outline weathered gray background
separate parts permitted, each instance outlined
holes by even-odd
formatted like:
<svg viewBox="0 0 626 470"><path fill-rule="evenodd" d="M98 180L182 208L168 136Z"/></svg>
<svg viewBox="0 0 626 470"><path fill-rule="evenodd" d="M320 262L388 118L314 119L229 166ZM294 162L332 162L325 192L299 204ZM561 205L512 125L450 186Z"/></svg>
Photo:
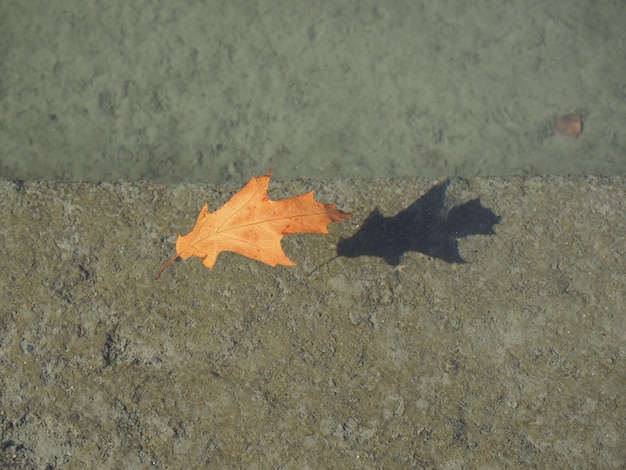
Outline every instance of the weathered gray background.
<svg viewBox="0 0 626 470"><path fill-rule="evenodd" d="M196 258L171 265L158 282L152 279L161 265L174 254L175 234L190 231L203 201L208 199L212 210L227 199L238 186L127 184L0 183L1 250L0 413L2 440L0 463L25 468L288 468L370 468L416 467L465 468L621 468L626 458L625 292L626 214L624 177L523 178L451 180L443 212L476 198L502 218L493 235L469 236L458 241L465 264L452 264L414 252L407 253L399 266L390 266L377 257L334 258L339 238L352 236L376 207L388 218L411 205L436 184L426 179L272 183L269 196L278 199L315 189L318 199L355 213L353 219L331 226L331 235L289 235L282 245L298 266L276 269L234 254L222 254L211 272ZM385 238L371 241L384 248Z"/></svg>
<svg viewBox="0 0 626 470"><path fill-rule="evenodd" d="M243 182L276 164L275 179L357 177L541 174L624 174L626 170L626 32L626 3L622 1L451 0L382 2L375 0L310 1L270 1L48 0L12 1L0 1L0 176L9 179L132 180L146 179L171 182ZM553 118L573 111L585 115L585 131L577 141L552 133Z"/></svg>

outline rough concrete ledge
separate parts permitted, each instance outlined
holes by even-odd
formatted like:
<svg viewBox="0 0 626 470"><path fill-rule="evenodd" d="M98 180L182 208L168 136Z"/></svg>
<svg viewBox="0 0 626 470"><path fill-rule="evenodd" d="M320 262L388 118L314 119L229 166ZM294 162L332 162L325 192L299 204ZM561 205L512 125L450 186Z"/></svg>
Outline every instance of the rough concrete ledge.
<svg viewBox="0 0 626 470"><path fill-rule="evenodd" d="M0 365L1 466L28 468L305 468L481 467L618 468L626 461L625 342L626 181L622 176L450 180L449 185L422 179L271 183L270 198L281 199L315 188L317 198L356 214L347 222L331 225L331 235L291 235L282 244L298 266L273 268L234 254L222 254L211 272L196 259L174 263L157 282L153 275L174 252L176 234L189 232L204 201L215 211L239 186L123 184L0 183L2 242Z"/></svg>

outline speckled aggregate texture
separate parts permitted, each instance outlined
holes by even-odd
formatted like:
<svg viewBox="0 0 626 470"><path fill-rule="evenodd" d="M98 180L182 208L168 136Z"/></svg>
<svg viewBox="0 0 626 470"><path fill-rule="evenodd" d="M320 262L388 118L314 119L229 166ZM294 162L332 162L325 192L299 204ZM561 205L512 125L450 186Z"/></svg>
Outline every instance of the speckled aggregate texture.
<svg viewBox="0 0 626 470"><path fill-rule="evenodd" d="M436 180L412 179L271 182L269 197L280 200L315 188L317 199L356 214L351 220L330 226L331 235L289 235L282 242L286 252L299 266L273 268L235 254L221 254L212 272L197 259L174 263L157 282L153 279L161 264L173 255L176 235L190 231L205 200L213 212L241 186L130 184L0 183L1 248L0 374L0 466L27 468L415 468L620 468L626 460L625 345L626 225L625 178L619 177L451 179L440 214L425 215L444 218L451 209L475 198L501 218L492 235L472 235L459 238L459 254L467 263L450 263L415 250L405 253L396 267L375 256L336 257L339 239L352 237L375 209L388 218L417 202L437 184ZM385 250L385 235L368 242Z"/></svg>

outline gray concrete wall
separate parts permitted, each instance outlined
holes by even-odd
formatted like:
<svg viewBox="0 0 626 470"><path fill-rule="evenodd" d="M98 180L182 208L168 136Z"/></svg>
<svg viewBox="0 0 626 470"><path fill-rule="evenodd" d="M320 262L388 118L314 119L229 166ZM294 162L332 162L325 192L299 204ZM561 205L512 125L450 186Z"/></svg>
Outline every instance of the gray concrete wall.
<svg viewBox="0 0 626 470"><path fill-rule="evenodd" d="M392 177L484 176L522 174L626 174L626 135L622 129L626 119L625 2L613 1L569 0L567 4L556 2L481 0L397 1L359 0L321 1L119 0L33 0L0 2L0 179L195 182L243 182L277 164L276 179L289 180L300 177L322 179ZM584 115L584 131L577 140L555 134L552 128L555 117L574 112Z"/></svg>

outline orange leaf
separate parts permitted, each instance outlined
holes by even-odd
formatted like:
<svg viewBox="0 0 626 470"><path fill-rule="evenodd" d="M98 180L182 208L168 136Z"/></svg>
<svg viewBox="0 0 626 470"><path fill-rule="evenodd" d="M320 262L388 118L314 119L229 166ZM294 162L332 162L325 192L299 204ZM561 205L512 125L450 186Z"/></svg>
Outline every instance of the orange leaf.
<svg viewBox="0 0 626 470"><path fill-rule="evenodd" d="M213 213L209 213L206 202L200 213L195 226L191 232L184 236L179 236L176 245L176 255L163 266L155 278L158 279L165 268L178 258L187 259L193 256L200 257L207 268L212 269L220 252L231 251L263 262L274 267L279 264L287 266L296 265L285 254L281 245L281 240L284 235L294 233L328 233L327 226L332 222L340 222L352 215L337 209L336 204L325 204L315 201L312 191L308 193L279 201L270 201L267 194L272 168L264 176L252 179L222 207Z"/></svg>

